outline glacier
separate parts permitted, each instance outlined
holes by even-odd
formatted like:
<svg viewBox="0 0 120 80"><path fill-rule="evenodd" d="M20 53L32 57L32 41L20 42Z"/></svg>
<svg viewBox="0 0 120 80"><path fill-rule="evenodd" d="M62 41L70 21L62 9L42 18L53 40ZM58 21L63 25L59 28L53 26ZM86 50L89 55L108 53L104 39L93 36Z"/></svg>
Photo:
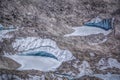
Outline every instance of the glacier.
<svg viewBox="0 0 120 80"><path fill-rule="evenodd" d="M14 41L12 45L16 52L17 50L18 52L18 54L24 54L33 53L34 54L36 52L42 51L48 53L50 53L56 57L58 57L56 58L60 61L67 61L73 59L73 57L72 53L68 50L62 50L57 46L56 42L50 39L44 39L36 37L26 37L28 38L24 38L16 39L15 42Z"/></svg>
<svg viewBox="0 0 120 80"><path fill-rule="evenodd" d="M57 46L56 42L50 39L44 39L36 37L29 37L25 38L19 38L14 41L12 45L15 51L17 51L17 53L13 55L5 54L5 58L6 57L10 58L22 65L17 69L19 70L28 70L33 69L43 71L53 71L60 66L62 62L67 61L74 59L74 57L70 51L68 50L62 50Z"/></svg>

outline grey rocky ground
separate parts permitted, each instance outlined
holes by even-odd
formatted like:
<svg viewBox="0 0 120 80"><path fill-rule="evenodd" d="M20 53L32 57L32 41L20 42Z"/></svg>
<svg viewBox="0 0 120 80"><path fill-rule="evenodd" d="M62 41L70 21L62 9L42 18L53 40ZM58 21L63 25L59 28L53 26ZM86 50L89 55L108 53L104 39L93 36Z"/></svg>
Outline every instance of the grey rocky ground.
<svg viewBox="0 0 120 80"><path fill-rule="evenodd" d="M75 65L80 66L84 61L88 62L92 71L92 72L89 73L104 74L111 73L120 75L120 68L110 68L103 70L99 70L97 65L96 64L102 59L100 58L105 58L107 62L108 58L113 58L120 62L120 4L119 6L120 2L119 0L0 0L0 24L1 24L7 27L11 25L16 26L17 30L7 33L8 34L12 36L13 37L7 38L3 38L0 42L0 76L1 74L0 80L5 80L3 76L13 76L7 79L10 80L14 80L11 78L17 78L15 77L25 80L33 80L33 78L30 79L29 75L33 75L40 76L40 78L38 79L45 80L67 80L68 76L59 76L62 74L69 74L69 78L70 77L73 77L78 80L101 80L101 79L90 76L85 76L78 78L76 78L76 74L77 75L82 71L78 69L80 68L73 66ZM54 40L61 49L67 49L71 51L76 58L76 59L67 62L63 62L62 64L56 71L52 72L45 72L33 70L25 71L18 71L14 69L16 69L21 65L8 58L4 57L3 58L4 52L9 53L13 53L13 54L17 53L12 46L12 44L15 40L16 39L21 37L23 38L28 37L33 37L48 38ZM72 27L79 26L83 25L83 23L95 17L99 16L102 18L110 18L114 17L115 18L114 25L114 30L109 35L105 36L103 34L91 35L83 37L78 36L70 37L64 37L65 34L75 31L70 28ZM105 39L106 38L108 40L102 43L98 43Z"/></svg>

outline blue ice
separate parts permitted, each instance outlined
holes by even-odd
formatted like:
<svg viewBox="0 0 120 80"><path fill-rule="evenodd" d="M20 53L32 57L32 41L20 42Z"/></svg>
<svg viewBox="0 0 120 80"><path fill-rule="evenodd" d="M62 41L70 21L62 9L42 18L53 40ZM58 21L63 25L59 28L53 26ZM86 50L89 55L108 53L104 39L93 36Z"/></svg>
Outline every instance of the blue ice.
<svg viewBox="0 0 120 80"><path fill-rule="evenodd" d="M36 52L32 52L25 54L20 54L18 55L25 56L37 56L48 57L53 58L57 60L58 60L58 58L52 54L44 51L40 51Z"/></svg>
<svg viewBox="0 0 120 80"><path fill-rule="evenodd" d="M91 22L87 22L83 25L88 26L101 28L105 30L108 30L113 28L112 23L113 25L112 21L113 23L113 19L111 18L109 19L103 19L102 21L96 22L92 21L94 22L89 21Z"/></svg>

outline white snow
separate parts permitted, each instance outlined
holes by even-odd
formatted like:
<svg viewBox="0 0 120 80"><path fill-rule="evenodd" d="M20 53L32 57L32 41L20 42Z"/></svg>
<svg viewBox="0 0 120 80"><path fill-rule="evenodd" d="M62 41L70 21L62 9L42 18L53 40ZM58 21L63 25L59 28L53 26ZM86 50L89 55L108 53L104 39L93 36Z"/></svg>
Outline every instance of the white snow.
<svg viewBox="0 0 120 80"><path fill-rule="evenodd" d="M20 64L23 65L19 68L17 69L20 70L29 70L33 69L43 71L51 71L49 70L53 71L62 64L60 63L62 62L60 62L55 59L46 57L34 56L25 56L11 55L7 55L5 56L14 60Z"/></svg>
<svg viewBox="0 0 120 80"><path fill-rule="evenodd" d="M79 75L76 76L76 78L79 78L86 75L92 75L93 73L93 71L92 71L90 66L88 62L87 61L83 61L82 63L78 68L80 72Z"/></svg>
<svg viewBox="0 0 120 80"><path fill-rule="evenodd" d="M92 76L99 78L103 80L120 80L120 75L116 74L113 74L109 73L107 74L95 74Z"/></svg>
<svg viewBox="0 0 120 80"><path fill-rule="evenodd" d="M101 34L107 35L112 32L111 31L111 30L106 31L100 28L94 27L84 26L79 27L71 28L75 30L73 33L64 35L65 37L74 36L86 36L94 34L98 34L103 33Z"/></svg>
<svg viewBox="0 0 120 80"><path fill-rule="evenodd" d="M55 41L54 41L50 39L44 39L36 37L28 37L26 38L16 39L14 43L12 44L14 49L19 51L20 53L25 54L29 52L40 51L44 51L52 54L58 58L58 60L63 61L67 61L73 59L73 57L72 53L68 50L63 50L59 49Z"/></svg>
<svg viewBox="0 0 120 80"><path fill-rule="evenodd" d="M13 30L0 30L0 41L2 41L2 38L11 38L13 36L8 34L6 34L12 31L15 31Z"/></svg>
<svg viewBox="0 0 120 80"><path fill-rule="evenodd" d="M89 54L91 57L95 57L95 54L93 53L89 53Z"/></svg>
<svg viewBox="0 0 120 80"><path fill-rule="evenodd" d="M104 70L110 68L116 68L120 69L120 64L116 59L110 58L107 60L104 58L102 58L98 63L98 69L100 70Z"/></svg>

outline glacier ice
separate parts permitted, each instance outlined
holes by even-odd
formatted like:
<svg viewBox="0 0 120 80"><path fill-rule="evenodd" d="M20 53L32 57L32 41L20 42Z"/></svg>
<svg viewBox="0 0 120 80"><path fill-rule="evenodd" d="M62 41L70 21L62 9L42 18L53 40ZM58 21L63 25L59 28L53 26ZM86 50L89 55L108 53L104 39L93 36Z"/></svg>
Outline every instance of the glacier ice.
<svg viewBox="0 0 120 80"><path fill-rule="evenodd" d="M28 37L26 38L16 39L14 43L12 44L14 49L18 51L20 55L21 54L24 54L33 53L41 51L48 53L50 53L56 57L58 57L56 58L60 61L67 61L73 59L73 57L72 53L68 50L63 50L59 49L59 48L56 43L56 42L50 39L45 39L34 37Z"/></svg>
<svg viewBox="0 0 120 80"><path fill-rule="evenodd" d="M21 67L18 68L18 70L28 70L32 69L44 71L48 71L52 70L53 71L60 66L63 61L73 60L72 59L74 58L72 54L69 50L63 50L59 49L59 48L56 43L56 42L50 39L44 39L36 37L28 37L26 38L16 39L14 43L12 45L15 50L19 52L18 53L13 55L5 55L5 56L14 60L20 64L21 64Z"/></svg>

